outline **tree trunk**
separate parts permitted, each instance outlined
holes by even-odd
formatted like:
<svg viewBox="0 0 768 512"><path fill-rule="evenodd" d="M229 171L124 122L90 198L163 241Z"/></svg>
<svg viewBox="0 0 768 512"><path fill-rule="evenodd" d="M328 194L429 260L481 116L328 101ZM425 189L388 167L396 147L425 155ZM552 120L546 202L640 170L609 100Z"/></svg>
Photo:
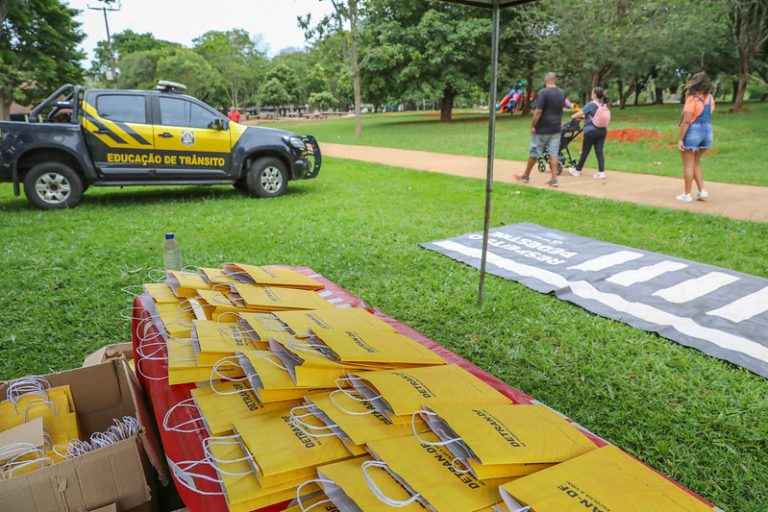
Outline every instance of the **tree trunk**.
<svg viewBox="0 0 768 512"><path fill-rule="evenodd" d="M3 96L0 100L0 120L10 120L10 110L12 102L12 98Z"/></svg>
<svg viewBox="0 0 768 512"><path fill-rule="evenodd" d="M642 89L640 86L636 86L635 90L634 105L637 106L639 105L639 95Z"/></svg>
<svg viewBox="0 0 768 512"><path fill-rule="evenodd" d="M620 100L620 109L623 110L626 108L626 104L629 98L637 86L637 82L634 80L629 86L626 92L621 95Z"/></svg>
<svg viewBox="0 0 768 512"><path fill-rule="evenodd" d="M663 87L655 86L655 104L659 105L663 104Z"/></svg>
<svg viewBox="0 0 768 512"><path fill-rule="evenodd" d="M358 11L357 0L349 0L349 7L350 31L350 53L353 75L354 103L355 125L355 137L359 140L362 136L362 116L361 107L362 101L361 96L360 63L358 58L357 35L357 19Z"/></svg>
<svg viewBox="0 0 768 512"><path fill-rule="evenodd" d="M452 121L452 112L455 96L455 92L451 90L445 90L442 98L440 101L440 121L444 123L448 123ZM495 108L495 105L490 105L489 108Z"/></svg>
<svg viewBox="0 0 768 512"><path fill-rule="evenodd" d="M732 101L734 104L738 93L738 88L739 84L738 80L733 80L732 83Z"/></svg>
<svg viewBox="0 0 768 512"><path fill-rule="evenodd" d="M617 78L617 84L619 96L620 100L624 95L624 85L623 81L620 77L618 80ZM620 108L623 108L623 104L622 107Z"/></svg>
<svg viewBox="0 0 768 512"><path fill-rule="evenodd" d="M737 85L733 109L735 111L744 111L743 103L750 71L749 64L749 59L742 57L741 61L739 79Z"/></svg>
<svg viewBox="0 0 768 512"><path fill-rule="evenodd" d="M532 92L533 77L530 72L526 78L527 82L525 89L525 94L523 100L523 104L522 115L526 116L530 115L531 109L531 103L530 99Z"/></svg>

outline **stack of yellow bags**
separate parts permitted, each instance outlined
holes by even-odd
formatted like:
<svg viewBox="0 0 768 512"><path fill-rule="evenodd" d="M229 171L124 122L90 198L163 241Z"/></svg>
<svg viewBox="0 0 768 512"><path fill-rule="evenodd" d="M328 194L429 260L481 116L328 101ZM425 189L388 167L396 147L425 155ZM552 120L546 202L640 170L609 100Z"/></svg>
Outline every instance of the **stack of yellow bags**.
<svg viewBox="0 0 768 512"><path fill-rule="evenodd" d="M174 425L175 409L170 410L162 424L167 430L206 429L205 460L170 463L182 486L199 477L194 468L202 464L214 468L230 511L243 512L296 498L290 512L314 509L346 512L404 510L446 512L505 511L582 512L587 503L610 512L705 510L699 501L613 447L599 448L565 418L541 405L519 405L467 371L445 360L364 309L335 307L323 298L321 282L289 269L229 263L218 269L168 273L166 283L144 286L153 300L150 323L162 334L146 338L148 348L158 344L166 350L169 383L197 383L190 400L177 405L177 410L194 408L197 416ZM633 496L645 496L647 507L641 507Z"/></svg>
<svg viewBox="0 0 768 512"><path fill-rule="evenodd" d="M8 383L7 398L0 402L0 479L8 479L68 458L67 449L71 440L80 438L80 432L72 394L68 385L53 388L45 379L38 377L26 377ZM12 443L2 439L14 439Z"/></svg>

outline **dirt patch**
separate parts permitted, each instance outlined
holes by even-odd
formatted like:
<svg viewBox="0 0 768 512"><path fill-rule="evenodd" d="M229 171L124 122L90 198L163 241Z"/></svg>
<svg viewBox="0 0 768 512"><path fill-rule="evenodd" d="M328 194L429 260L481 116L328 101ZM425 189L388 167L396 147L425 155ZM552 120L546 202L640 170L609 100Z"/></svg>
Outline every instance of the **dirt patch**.
<svg viewBox="0 0 768 512"><path fill-rule="evenodd" d="M658 131L650 129L644 129L626 128L628 129L609 130L607 136L607 140L614 140L620 142L637 142L641 140L656 140L661 139L661 135Z"/></svg>

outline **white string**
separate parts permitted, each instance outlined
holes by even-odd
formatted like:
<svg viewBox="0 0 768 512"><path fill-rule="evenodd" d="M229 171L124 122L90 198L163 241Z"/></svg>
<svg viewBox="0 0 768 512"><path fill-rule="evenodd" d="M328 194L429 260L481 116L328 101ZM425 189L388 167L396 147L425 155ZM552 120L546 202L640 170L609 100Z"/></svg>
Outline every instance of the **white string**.
<svg viewBox="0 0 768 512"><path fill-rule="evenodd" d="M417 415L423 418L423 416L429 416L436 417L440 415L431 411L423 410L418 410L411 414L411 424L413 433L419 442L428 446L443 446L462 441L461 437L451 438L437 442L432 442L422 439L417 431L415 421ZM435 433L442 434L441 438L446 435L444 431L440 430L434 430Z"/></svg>
<svg viewBox="0 0 768 512"><path fill-rule="evenodd" d="M147 278L151 281L155 283L160 283L164 282L168 275L165 270L159 269L150 269L147 273ZM159 273L162 275L158 276L158 274Z"/></svg>
<svg viewBox="0 0 768 512"><path fill-rule="evenodd" d="M341 411L349 415L354 415L361 416L375 413L374 409L367 410L363 412L355 411L351 411L347 409L338 403L335 398L335 395L344 391L342 390L338 389L333 391L329 394L329 398L332 403Z"/></svg>
<svg viewBox="0 0 768 512"><path fill-rule="evenodd" d="M177 403L167 410L163 418L162 423L163 430L183 433L197 432L206 430L203 420L194 398L188 398ZM174 425L170 425L171 417L177 409L192 409L198 414L198 418L193 418ZM196 424L202 425L195 428L183 428L185 427Z"/></svg>
<svg viewBox="0 0 768 512"><path fill-rule="evenodd" d="M0 480L7 480L13 478L14 474L18 471L29 466L38 464L42 467L53 464L53 460L49 457L45 456L44 451L37 448L33 449L15 456L0 466ZM18 460L20 459L31 456L29 455L36 456L32 459L28 459Z"/></svg>
<svg viewBox="0 0 768 512"><path fill-rule="evenodd" d="M128 285L126 286L121 288L121 291L131 296L135 297L143 294L145 290L143 285ZM141 292L135 293L130 289L140 288Z"/></svg>
<svg viewBox="0 0 768 512"><path fill-rule="evenodd" d="M48 400L47 392L51 387L50 383L45 378L41 377L30 376L20 378L12 381L8 386L6 394L7 398L14 404L14 410L18 415L18 402L22 397L30 395L38 395Z"/></svg>
<svg viewBox="0 0 768 512"><path fill-rule="evenodd" d="M58 417L58 408L57 404L48 399L39 398L35 398L26 404L23 415L24 415L24 421L25 423L29 421L29 412L32 407L36 407L39 405L43 405L52 410L54 415Z"/></svg>
<svg viewBox="0 0 768 512"><path fill-rule="evenodd" d="M224 491L207 491L199 490L186 480L198 478L202 480L223 485L223 480L219 478L215 478L204 474L191 471L191 469L200 465L208 466L215 470L211 463L205 460L197 461L185 461L175 462L168 459L169 467L175 477L176 482L189 490L201 495L210 496L219 496L224 495Z"/></svg>
<svg viewBox="0 0 768 512"><path fill-rule="evenodd" d="M140 426L137 418L130 416L125 416L119 419L117 418L113 419L113 424L105 430L92 433L88 440L73 439L68 443L66 451L65 458L74 458L97 449L107 447L130 438L138 433ZM57 450L58 455L63 456Z"/></svg>
<svg viewBox="0 0 768 512"><path fill-rule="evenodd" d="M220 359L213 365L209 379L209 385L216 394L224 396L231 395L235 395L240 393L243 391L252 390L251 386L242 390L235 390L228 392L224 392L217 390L214 384L214 376L218 377L218 380L227 380L233 382L243 382L248 380L247 376L238 378L228 377L221 374L218 369L220 366L226 364L242 369L242 366L232 361L232 359L238 359L238 356L227 356Z"/></svg>
<svg viewBox="0 0 768 512"><path fill-rule="evenodd" d="M303 503L303 497L301 494L301 490L307 485L314 483L319 483L336 484L333 481L325 479L313 479L304 482L297 487L296 494L296 501L299 507L302 512L307 512L312 509L319 505L332 502L332 500L328 498L319 501L313 504L306 508Z"/></svg>
<svg viewBox="0 0 768 512"><path fill-rule="evenodd" d="M317 417L317 414L312 410L320 410L316 405L312 404L313 405L301 405L291 408L289 412L289 418L292 425L306 435L313 437L334 437L338 435L333 431L333 427L339 428L337 424L333 424L320 426L311 425L301 419L303 418L311 416ZM311 411L304 414L296 414L295 410L303 410ZM330 433L312 433L308 430L328 431Z"/></svg>
<svg viewBox="0 0 768 512"><path fill-rule="evenodd" d="M280 369L289 372L290 370L286 367L275 361L268 354L264 354L263 351L253 351L255 352L249 352L248 356L254 354Z"/></svg>
<svg viewBox="0 0 768 512"><path fill-rule="evenodd" d="M364 379L357 376L349 375L335 379L335 383L339 391L343 392L346 395L351 399L360 402L372 402L377 399L382 398L381 394L368 398L357 396L352 393L358 393L358 395L361 395L359 391L354 391L354 381L360 382L364 382ZM346 390L340 382L343 383L347 380L353 387L353 392Z"/></svg>
<svg viewBox="0 0 768 512"><path fill-rule="evenodd" d="M385 495L378 486L369 474L367 469L370 467L376 467L384 469L389 472L389 466L384 461L366 461L362 463L362 469L368 487L377 498L384 503L392 507L401 508L417 501L421 496L418 492L406 500L396 500Z"/></svg>
<svg viewBox="0 0 768 512"><path fill-rule="evenodd" d="M236 445L242 448L241 438L239 434L224 436L213 436L203 439L202 444L206 460L220 473L229 476L244 476L255 472L255 462L252 455L245 450L245 456L233 459L221 459L214 456L210 451L210 446L225 445ZM248 462L253 464L252 468L244 472L229 472L222 469L218 464L233 464L240 462Z"/></svg>

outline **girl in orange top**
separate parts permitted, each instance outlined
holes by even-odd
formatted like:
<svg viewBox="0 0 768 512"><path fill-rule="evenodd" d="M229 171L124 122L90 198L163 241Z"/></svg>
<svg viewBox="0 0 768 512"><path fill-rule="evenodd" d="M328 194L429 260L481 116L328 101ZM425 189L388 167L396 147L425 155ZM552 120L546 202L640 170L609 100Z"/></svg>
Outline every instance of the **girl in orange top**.
<svg viewBox="0 0 768 512"><path fill-rule="evenodd" d="M715 102L711 93L711 82L706 72L699 72L694 75L686 86L685 93L687 95L680 125L680 133L678 139L678 146L682 155L684 175L684 193L675 197L679 201L689 203L695 201L691 194L694 180L698 189L696 200L706 200L709 195L704 188L703 177L701 167L701 158L705 151L711 147L713 139L711 123L711 117L715 107Z"/></svg>

